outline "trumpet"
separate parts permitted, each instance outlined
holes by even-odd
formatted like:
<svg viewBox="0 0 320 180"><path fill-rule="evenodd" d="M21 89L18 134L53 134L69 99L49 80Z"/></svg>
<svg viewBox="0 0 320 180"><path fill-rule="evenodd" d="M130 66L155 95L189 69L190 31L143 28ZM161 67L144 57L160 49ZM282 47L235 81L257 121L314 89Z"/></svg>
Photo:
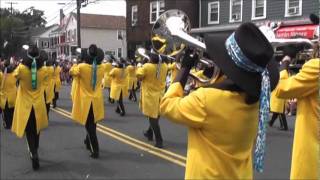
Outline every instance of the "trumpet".
<svg viewBox="0 0 320 180"><path fill-rule="evenodd" d="M189 18L183 11L175 9L169 10L163 13L157 20L152 28L151 37L152 46L155 51L161 55L172 56L179 54L188 46L192 47L199 51L201 55L206 50L206 46L204 43L189 35L191 26ZM203 58L201 57L198 61L207 67L211 68L215 67L215 70L219 70L212 60ZM207 79L202 79L191 73L190 72L190 76L196 80L203 83L207 83L211 82L214 77ZM180 69L180 65L177 65L177 68Z"/></svg>
<svg viewBox="0 0 320 180"><path fill-rule="evenodd" d="M146 60L150 61L150 58L147 54L147 50L144 48L141 47L137 49L135 53L135 55L137 62L141 62L139 63L143 62L144 59L148 59Z"/></svg>

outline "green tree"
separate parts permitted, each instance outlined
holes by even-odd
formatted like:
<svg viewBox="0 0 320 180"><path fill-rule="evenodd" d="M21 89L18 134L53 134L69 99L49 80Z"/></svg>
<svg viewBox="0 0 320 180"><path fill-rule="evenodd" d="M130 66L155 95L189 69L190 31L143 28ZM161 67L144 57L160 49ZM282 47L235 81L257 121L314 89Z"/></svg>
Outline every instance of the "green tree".
<svg viewBox="0 0 320 180"><path fill-rule="evenodd" d="M13 10L12 15L9 9L4 8L0 8L0 55L12 55L21 50L22 45L28 43L30 39L30 35L32 31L36 28L40 28L45 26L46 22L44 18L43 19L44 12L40 10L35 9L34 7L31 7L26 10L22 12L16 11L18 10ZM10 48L4 49L4 42L9 42Z"/></svg>

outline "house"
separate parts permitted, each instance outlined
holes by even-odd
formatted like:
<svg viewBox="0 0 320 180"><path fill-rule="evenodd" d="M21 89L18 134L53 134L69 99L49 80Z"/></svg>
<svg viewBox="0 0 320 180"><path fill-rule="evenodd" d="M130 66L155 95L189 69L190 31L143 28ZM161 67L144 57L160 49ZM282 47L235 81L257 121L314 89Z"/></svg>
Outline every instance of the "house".
<svg viewBox="0 0 320 180"><path fill-rule="evenodd" d="M143 47L150 48L151 44L151 33L152 27L155 22L160 15L164 12L171 9L178 9L184 11L189 16L192 27L199 27L199 2L195 0L133 0L126 0L127 6L126 5L127 11L127 18L126 22L128 55L129 58L134 58L135 50L139 47Z"/></svg>
<svg viewBox="0 0 320 180"><path fill-rule="evenodd" d="M89 14L81 14L80 33L81 31L81 47L86 48L90 46L91 44L95 44L103 50L107 54L112 54L118 58L127 56L126 39L126 25L125 27L126 18L122 16L101 15ZM71 13L65 17L61 21L59 29L51 33L51 45L57 49L57 57L61 59L65 59L70 60L75 57L76 53L77 44L77 16L75 13Z"/></svg>
<svg viewBox="0 0 320 180"><path fill-rule="evenodd" d="M269 22L282 23L281 27L276 33L277 36L283 38L290 38L296 36L300 36L312 39L315 33L316 25L311 25L309 18L310 13L318 14L320 5L319 0L199 0L199 15L200 19L199 28L192 29L192 33L196 34L211 33L224 31L231 32L237 28L242 22L252 22L258 25L258 26L263 25Z"/></svg>
<svg viewBox="0 0 320 180"><path fill-rule="evenodd" d="M38 48L47 52L51 55L52 50L50 46L50 33L59 27L59 25L55 24L48 27L44 27L38 28L32 30L30 39L31 43L37 45Z"/></svg>

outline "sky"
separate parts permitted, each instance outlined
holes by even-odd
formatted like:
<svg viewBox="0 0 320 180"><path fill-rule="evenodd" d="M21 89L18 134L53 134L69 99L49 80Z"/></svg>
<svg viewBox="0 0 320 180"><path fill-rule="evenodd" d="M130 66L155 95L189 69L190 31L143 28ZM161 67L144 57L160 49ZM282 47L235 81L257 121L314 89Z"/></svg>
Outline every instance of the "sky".
<svg viewBox="0 0 320 180"><path fill-rule="evenodd" d="M74 10L76 13L75 7L76 9L76 0L0 0L0 8L7 8L11 6L9 3L12 2L17 4L13 4L13 8L22 11L32 6L37 9L44 11L48 26L59 22L59 9L62 8L64 9L64 13L67 14ZM88 4L87 7L81 8L81 13L96 14L113 15L126 16L126 4L125 0L89 0L89 2L96 2ZM63 3L66 5L60 5L57 3Z"/></svg>

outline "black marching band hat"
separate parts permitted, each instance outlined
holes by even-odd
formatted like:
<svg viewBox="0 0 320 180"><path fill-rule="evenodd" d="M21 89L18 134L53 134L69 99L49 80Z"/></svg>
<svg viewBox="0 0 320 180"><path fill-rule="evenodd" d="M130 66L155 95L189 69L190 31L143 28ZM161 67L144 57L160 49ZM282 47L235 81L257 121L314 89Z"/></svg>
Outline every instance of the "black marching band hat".
<svg viewBox="0 0 320 180"><path fill-rule="evenodd" d="M267 68L269 72L270 77L271 91L275 88L277 84L279 79L279 75L278 66L276 62L273 58L274 51L271 45L267 39L259 29L252 23L245 23L240 25L232 35L228 33L223 33L209 34L205 36L205 42L207 47L207 51L212 59L219 67L225 75L248 94L257 98L260 94L261 84L262 78L261 73L255 72L251 72L239 67L232 58L229 54L225 44L227 39L233 36L236 44L241 50L243 55L247 57L248 60L262 68ZM237 56L240 55L236 53L233 55Z"/></svg>

